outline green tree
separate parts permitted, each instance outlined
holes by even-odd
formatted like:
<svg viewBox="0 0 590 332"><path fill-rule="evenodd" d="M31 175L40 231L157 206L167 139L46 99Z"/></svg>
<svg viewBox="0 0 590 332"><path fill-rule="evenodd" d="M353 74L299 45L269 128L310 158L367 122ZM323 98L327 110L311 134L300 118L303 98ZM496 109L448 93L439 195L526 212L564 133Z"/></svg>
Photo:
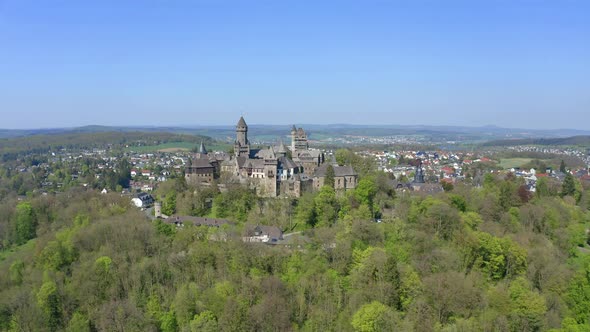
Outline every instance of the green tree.
<svg viewBox="0 0 590 332"><path fill-rule="evenodd" d="M564 196L575 196L576 190L576 185L574 177L569 173L567 173L563 181L561 195Z"/></svg>
<svg viewBox="0 0 590 332"><path fill-rule="evenodd" d="M106 256L101 256L95 260L94 265L94 278L96 278L97 285L96 289L98 297L102 299L106 298L107 293L111 284L113 280L112 261L110 257Z"/></svg>
<svg viewBox="0 0 590 332"><path fill-rule="evenodd" d="M454 189L454 185L450 182L446 181L441 181L441 185L443 189L445 192L449 192L453 190Z"/></svg>
<svg viewBox="0 0 590 332"><path fill-rule="evenodd" d="M330 226L335 222L338 215L337 208L336 206L337 202L334 189L328 186L322 186L319 193L315 197L314 201L315 209L315 214L317 217L318 223L324 226Z"/></svg>
<svg viewBox="0 0 590 332"><path fill-rule="evenodd" d="M565 173L567 172L565 163L563 159L562 159L560 163L560 164L559 168L560 172Z"/></svg>
<svg viewBox="0 0 590 332"><path fill-rule="evenodd" d="M57 286L54 281L48 281L43 283L36 295L38 305L44 313L48 328L52 331L57 331L62 325L62 306L60 298L58 293Z"/></svg>
<svg viewBox="0 0 590 332"><path fill-rule="evenodd" d="M162 315L160 319L161 323L160 327L162 332L176 332L178 329L178 325L175 314L173 310L170 310Z"/></svg>
<svg viewBox="0 0 590 332"><path fill-rule="evenodd" d="M215 332L220 330L218 324L217 319L212 311L206 310L197 315L195 315L193 320L191 320L190 324L190 328L191 332Z"/></svg>
<svg viewBox="0 0 590 332"><path fill-rule="evenodd" d="M566 295L566 299L569 307L572 312L573 316L578 323L585 324L590 324L590 257L585 257L583 263L583 267L574 277L570 282Z"/></svg>
<svg viewBox="0 0 590 332"><path fill-rule="evenodd" d="M507 277L512 277L520 275L526 271L527 263L526 259L527 255L527 251L508 238L499 238L484 232L475 232L478 239L478 243L467 251L466 260L469 269L475 265L479 266L488 276L491 280L499 280Z"/></svg>
<svg viewBox="0 0 590 332"><path fill-rule="evenodd" d="M395 326L395 321L392 309L385 305L377 301L373 301L373 302L363 305L353 316L351 321L354 331L361 332L373 332L391 330L391 328Z"/></svg>
<svg viewBox="0 0 590 332"><path fill-rule="evenodd" d="M295 210L295 219L298 225L310 227L314 227L317 221L316 218L314 196L312 193L306 193L301 196L297 202L297 206Z"/></svg>
<svg viewBox="0 0 590 332"><path fill-rule="evenodd" d="M346 149L337 149L334 154L336 161L340 167L341 166L351 163L351 159L350 154L352 153L350 150Z"/></svg>
<svg viewBox="0 0 590 332"><path fill-rule="evenodd" d="M162 310L160 302L159 296L155 294L150 294L146 305L147 313L150 318L155 321L160 321L161 316L162 314Z"/></svg>
<svg viewBox="0 0 590 332"><path fill-rule="evenodd" d="M543 318L547 310L545 299L539 294L532 290L527 280L523 277L519 277L510 284L509 292L511 303L510 313L509 317L511 326L513 331L539 331L543 325Z"/></svg>
<svg viewBox="0 0 590 332"><path fill-rule="evenodd" d="M548 180L546 177L541 177L537 180L536 185L536 190L535 192L537 197L541 198L555 195L556 193L552 191L549 185Z"/></svg>
<svg viewBox="0 0 590 332"><path fill-rule="evenodd" d="M333 166L330 164L329 163L326 169L325 177L324 181L324 185L327 186L334 188L334 182L335 174Z"/></svg>
<svg viewBox="0 0 590 332"><path fill-rule="evenodd" d="M377 188L373 178L363 178L358 182L357 186L354 191L355 198L362 204L365 204L371 208L373 207L373 201L377 192Z"/></svg>
<svg viewBox="0 0 590 332"><path fill-rule="evenodd" d="M156 219L154 224L156 229L158 233L166 236L171 237L175 234L175 225L173 224L168 224L159 219Z"/></svg>
<svg viewBox="0 0 590 332"><path fill-rule="evenodd" d="M90 332L90 326L89 319L81 313L79 312L75 312L72 317L68 323L68 324L65 331L68 332Z"/></svg>
<svg viewBox="0 0 590 332"><path fill-rule="evenodd" d="M30 202L20 202L16 207L16 213L15 236L16 234L15 242L20 245L25 243L29 240L35 238L36 234L36 230L37 222L35 214Z"/></svg>
<svg viewBox="0 0 590 332"><path fill-rule="evenodd" d="M170 216L174 214L176 210L176 195L177 197L176 191L170 191L166 196L163 202L162 207L162 213L166 215Z"/></svg>

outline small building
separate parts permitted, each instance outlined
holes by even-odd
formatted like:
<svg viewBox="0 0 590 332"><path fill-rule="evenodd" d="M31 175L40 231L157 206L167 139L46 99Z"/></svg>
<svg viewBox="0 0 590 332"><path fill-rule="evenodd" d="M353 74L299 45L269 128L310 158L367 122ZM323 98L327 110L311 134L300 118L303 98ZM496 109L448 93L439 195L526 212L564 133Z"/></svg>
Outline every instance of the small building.
<svg viewBox="0 0 590 332"><path fill-rule="evenodd" d="M334 190L350 190L356 188L358 175L351 166L344 166L332 165L334 172ZM315 171L313 178L313 188L318 191L324 184L328 164L324 164Z"/></svg>
<svg viewBox="0 0 590 332"><path fill-rule="evenodd" d="M174 224L177 226L182 226L186 225L199 226L216 227L220 227L224 225L234 225L231 221L224 219L220 219L204 217L189 216L185 216L173 215L166 219L165 218L165 222L170 224Z"/></svg>
<svg viewBox="0 0 590 332"><path fill-rule="evenodd" d="M247 226L243 237L243 241L246 242L264 243L275 244L279 241L283 240L283 233L278 227L274 226L256 225L258 226Z"/></svg>
<svg viewBox="0 0 590 332"><path fill-rule="evenodd" d="M131 201L136 207L140 208L144 208L152 206L154 204L154 200L152 196L147 193L143 192L138 194L137 193L136 197L132 198Z"/></svg>

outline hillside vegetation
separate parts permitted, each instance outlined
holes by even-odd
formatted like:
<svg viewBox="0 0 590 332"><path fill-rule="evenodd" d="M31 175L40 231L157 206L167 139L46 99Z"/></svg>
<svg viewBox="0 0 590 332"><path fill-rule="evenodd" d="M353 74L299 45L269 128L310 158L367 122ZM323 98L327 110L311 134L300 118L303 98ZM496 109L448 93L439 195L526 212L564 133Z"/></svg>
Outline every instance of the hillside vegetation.
<svg viewBox="0 0 590 332"><path fill-rule="evenodd" d="M590 261L587 231L590 225L588 190L572 179L562 185L540 179L535 196L523 190L518 179L486 175L482 189L460 185L433 198L393 192L383 174L366 171L357 188L340 196L327 186L316 193L308 193L298 200L257 198L248 189L236 187L223 194L211 188L188 188L179 177L154 193L163 200L166 212L226 218L237 223L233 228L185 227L181 229L147 218L143 212L131 207L128 197L74 189L57 196L39 196L19 201L11 196L0 202L0 236L3 247L0 265L0 330L5 331L545 331L587 331L590 327ZM278 225L283 230L303 231L301 241L287 246L244 243L240 237L246 224ZM381 223L372 222L377 215Z"/></svg>

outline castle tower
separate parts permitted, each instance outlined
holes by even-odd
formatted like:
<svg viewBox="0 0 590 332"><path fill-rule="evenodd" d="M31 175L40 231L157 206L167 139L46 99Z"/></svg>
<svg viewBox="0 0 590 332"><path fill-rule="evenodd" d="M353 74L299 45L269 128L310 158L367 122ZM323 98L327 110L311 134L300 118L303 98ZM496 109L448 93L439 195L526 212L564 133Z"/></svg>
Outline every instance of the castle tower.
<svg viewBox="0 0 590 332"><path fill-rule="evenodd" d="M200 159L207 158L208 151L206 149L202 141L201 142L198 151L195 155L196 160L197 159Z"/></svg>
<svg viewBox="0 0 590 332"><path fill-rule="evenodd" d="M294 124L291 130L291 150L293 154L294 156L295 154L295 150L296 140L297 130Z"/></svg>
<svg viewBox="0 0 590 332"><path fill-rule="evenodd" d="M284 144L282 140L280 140L279 149L278 147L277 155L279 158L282 157L286 157L287 153L287 149Z"/></svg>
<svg viewBox="0 0 590 332"><path fill-rule="evenodd" d="M240 117L239 121L236 126L236 140L234 144L234 152L236 157L239 156L248 157L250 153L250 144L247 137L248 127L243 117Z"/></svg>
<svg viewBox="0 0 590 332"><path fill-rule="evenodd" d="M309 146L308 147L307 135L303 129L304 128L298 128L296 132L295 145L295 150L302 151L307 150Z"/></svg>
<svg viewBox="0 0 590 332"><path fill-rule="evenodd" d="M276 154L273 148L269 147L269 153L265 156L264 161L264 169L265 177L263 183L264 196L269 197L277 197L277 180L278 162Z"/></svg>
<svg viewBox="0 0 590 332"><path fill-rule="evenodd" d="M159 202L155 202L154 205L154 213L156 218L162 218L161 205L161 203Z"/></svg>

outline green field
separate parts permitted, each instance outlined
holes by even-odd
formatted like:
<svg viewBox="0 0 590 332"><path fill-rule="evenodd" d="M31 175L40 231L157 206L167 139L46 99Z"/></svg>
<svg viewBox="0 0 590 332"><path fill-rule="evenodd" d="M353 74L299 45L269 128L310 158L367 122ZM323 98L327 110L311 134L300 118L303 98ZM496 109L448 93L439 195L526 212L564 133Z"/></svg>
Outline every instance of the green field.
<svg viewBox="0 0 590 332"><path fill-rule="evenodd" d="M190 151L199 145L192 142L171 142L169 143L160 144L158 145L134 146L126 148L127 151L131 151L139 153L160 152ZM206 145L207 151L225 151L229 148L229 144L219 144Z"/></svg>
<svg viewBox="0 0 590 332"><path fill-rule="evenodd" d="M521 167L526 164L532 161L532 159L530 158L504 158L500 160L500 166L505 169Z"/></svg>

